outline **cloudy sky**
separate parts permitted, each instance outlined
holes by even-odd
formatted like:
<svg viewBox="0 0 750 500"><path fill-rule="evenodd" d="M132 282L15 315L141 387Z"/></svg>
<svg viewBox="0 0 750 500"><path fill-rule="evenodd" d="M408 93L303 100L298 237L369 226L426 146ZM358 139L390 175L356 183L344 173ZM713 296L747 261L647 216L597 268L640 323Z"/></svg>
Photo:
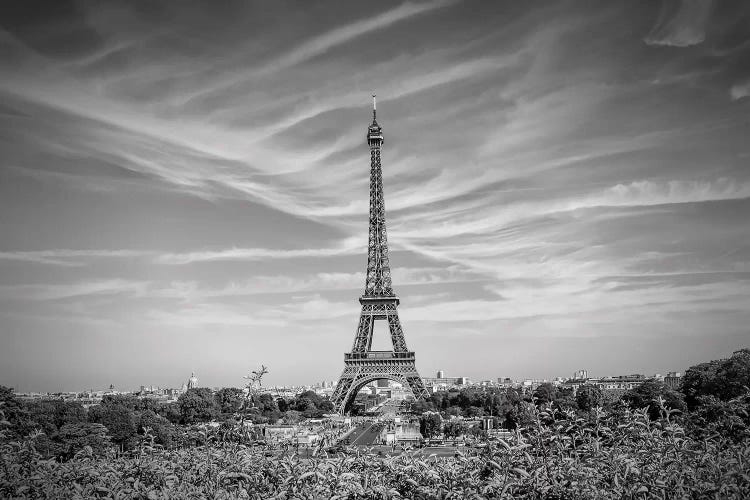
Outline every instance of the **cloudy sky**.
<svg viewBox="0 0 750 500"><path fill-rule="evenodd" d="M744 2L681 2L303 2L2 2L0 21L0 382L25 391L182 384L194 369L205 386L238 385L249 370L268 364L270 384L299 384L338 378L355 332L364 282L369 156L364 137L371 115L370 94L378 93L378 116L385 133L383 168L394 281L407 342L424 377L440 370L477 379L568 376L585 367L591 375L665 372L720 357L750 343L750 6Z"/></svg>

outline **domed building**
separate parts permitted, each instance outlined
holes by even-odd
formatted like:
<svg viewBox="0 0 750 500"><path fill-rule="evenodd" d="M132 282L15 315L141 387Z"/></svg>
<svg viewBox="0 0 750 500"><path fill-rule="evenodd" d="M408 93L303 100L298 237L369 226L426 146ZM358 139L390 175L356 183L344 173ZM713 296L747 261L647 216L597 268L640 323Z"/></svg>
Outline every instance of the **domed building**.
<svg viewBox="0 0 750 500"><path fill-rule="evenodd" d="M198 378L193 374L195 373L191 373L191 376L188 381L187 385L187 389L193 389L198 387Z"/></svg>

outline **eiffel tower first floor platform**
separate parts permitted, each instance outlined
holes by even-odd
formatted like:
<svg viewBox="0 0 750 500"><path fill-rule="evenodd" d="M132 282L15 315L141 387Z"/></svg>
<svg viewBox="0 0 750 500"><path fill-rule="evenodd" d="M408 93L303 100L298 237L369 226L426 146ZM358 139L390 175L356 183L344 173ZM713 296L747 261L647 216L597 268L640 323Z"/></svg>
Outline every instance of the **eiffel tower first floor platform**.
<svg viewBox="0 0 750 500"><path fill-rule="evenodd" d="M429 395L416 368L415 359L415 353L410 351L401 352L387 351L369 351L345 353L345 367L332 397L332 401L337 411L342 414L348 411L358 391L364 386L376 380L387 379L402 384L404 388L410 389L416 399L421 400L427 398Z"/></svg>

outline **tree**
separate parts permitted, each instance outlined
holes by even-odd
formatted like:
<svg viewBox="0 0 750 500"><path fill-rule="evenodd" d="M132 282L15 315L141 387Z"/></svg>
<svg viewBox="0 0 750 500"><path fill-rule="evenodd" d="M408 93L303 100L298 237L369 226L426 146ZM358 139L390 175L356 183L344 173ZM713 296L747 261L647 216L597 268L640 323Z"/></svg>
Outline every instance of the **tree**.
<svg viewBox="0 0 750 500"><path fill-rule="evenodd" d="M505 407L504 416L504 427L511 430L517 429L519 427L525 427L531 424L534 420L534 406L533 404L523 400L518 400L513 403L507 403Z"/></svg>
<svg viewBox="0 0 750 500"><path fill-rule="evenodd" d="M420 424L420 433L427 438L436 436L441 432L442 424L442 419L439 413L433 412L429 412L422 415L419 420Z"/></svg>
<svg viewBox="0 0 750 500"><path fill-rule="evenodd" d="M466 417L474 418L484 416L485 412L484 408L480 406L469 406L464 412Z"/></svg>
<svg viewBox="0 0 750 500"><path fill-rule="evenodd" d="M427 411L435 411L436 409L435 405L431 397L430 399L423 401L422 400L416 401L411 405L411 412L415 413L415 414L419 415Z"/></svg>
<svg viewBox="0 0 750 500"><path fill-rule="evenodd" d="M653 380L648 380L633 389L626 392L622 398L631 408L639 409L644 407L648 407L648 413L651 420L657 420L661 415L661 409L658 401L660 397L663 399L667 408L682 411L686 411L686 405L683 399L683 395L666 387L663 383Z"/></svg>
<svg viewBox="0 0 750 500"><path fill-rule="evenodd" d="M265 365L261 365L261 369L252 372L244 377L247 381L245 385L245 399L243 403L241 415L240 426L244 434L246 414L253 409L253 404L252 399L262 387L262 377L269 372Z"/></svg>
<svg viewBox="0 0 750 500"><path fill-rule="evenodd" d="M107 427L97 423L80 422L78 423L66 424L61 427L55 437L55 441L59 442L58 456L65 460L72 458L78 452L82 450L87 446L91 448L92 453L96 456L102 456L110 445L110 439L107 433Z"/></svg>
<svg viewBox="0 0 750 500"><path fill-rule="evenodd" d="M298 423L301 419L301 413L295 410L289 410L284 413L283 418L283 422L286 424L294 424Z"/></svg>
<svg viewBox="0 0 750 500"><path fill-rule="evenodd" d="M692 409L700 405L701 396L712 396L725 401L738 397L746 393L750 385L750 349L745 348L734 352L729 359L716 360L691 367L684 373L681 389L684 395L688 408Z"/></svg>
<svg viewBox="0 0 750 500"><path fill-rule="evenodd" d="M737 442L750 442L750 391L742 396L726 401L720 400L714 396L701 396L699 404L692 412L687 415L687 428L690 434L699 440L708 439L717 434Z"/></svg>
<svg viewBox="0 0 750 500"><path fill-rule="evenodd" d="M131 394L116 394L112 395L107 395L103 396L101 403L102 406L117 405L124 407L132 411L138 410L142 404L140 398Z"/></svg>
<svg viewBox="0 0 750 500"><path fill-rule="evenodd" d="M238 412L242 407L245 396L243 390L238 388L222 388L213 395L220 413L225 414L233 414Z"/></svg>
<svg viewBox="0 0 750 500"><path fill-rule="evenodd" d="M30 434L35 428L34 423L31 419L31 416L26 405L16 398L13 389L0 385L0 410L2 410L5 418L8 422L9 426L5 433L6 437L15 439L24 437Z"/></svg>
<svg viewBox="0 0 750 500"><path fill-rule="evenodd" d="M488 432L478 425L473 425L468 428L468 433L469 435L481 440L486 440L488 437Z"/></svg>
<svg viewBox="0 0 750 500"><path fill-rule="evenodd" d="M132 410L120 404L110 402L108 404L95 407L90 410L89 417L92 423L98 423L104 425L107 429L113 443L118 445L125 449L131 449L135 444L135 440L137 433L137 423L135 414Z"/></svg>
<svg viewBox="0 0 750 500"><path fill-rule="evenodd" d="M576 396L576 402L579 409L583 411L590 411L593 407L601 406L604 398L602 390L597 386L589 384L584 384L578 388Z"/></svg>
<svg viewBox="0 0 750 500"><path fill-rule="evenodd" d="M443 428L443 432L446 437L450 437L454 438L459 437L467 433L468 429L468 425L464 422L458 419L451 419L444 424Z"/></svg>
<svg viewBox="0 0 750 500"><path fill-rule="evenodd" d="M146 428L150 428L155 442L165 447L172 447L175 443L177 433L174 425L164 417L155 413L151 410L146 410L140 414L138 425L138 434L144 434Z"/></svg>
<svg viewBox="0 0 750 500"><path fill-rule="evenodd" d="M199 422L207 422L218 416L218 409L210 389L206 388L192 388L187 391L178 398L178 403L180 410L181 422L185 424L191 424Z"/></svg>
<svg viewBox="0 0 750 500"><path fill-rule="evenodd" d="M577 405L576 399L572 392L574 392L572 387L560 387L562 388L557 388L557 392L555 396L554 403L554 407L560 410L564 410L575 409Z"/></svg>
<svg viewBox="0 0 750 500"><path fill-rule="evenodd" d="M458 406L449 406L445 411L446 416L452 417L453 416L462 416L462 412L460 407Z"/></svg>
<svg viewBox="0 0 750 500"><path fill-rule="evenodd" d="M254 397L254 402L262 417L269 422L274 423L281 417L281 413L279 410L276 400L269 394L262 394Z"/></svg>
<svg viewBox="0 0 750 500"><path fill-rule="evenodd" d="M545 382L540 385L534 390L533 394L536 404L541 405L552 402L556 399L557 394L557 390L554 385L548 382Z"/></svg>
<svg viewBox="0 0 750 500"><path fill-rule="evenodd" d="M685 396L685 400L688 408L693 409L699 405L701 396L711 396L719 397L720 389L717 385L717 373L719 361L710 361L712 362L701 363L688 369L682 377L681 390Z"/></svg>
<svg viewBox="0 0 750 500"><path fill-rule="evenodd" d="M302 413L307 418L312 418L321 417L324 413L329 413L333 411L333 405L328 399L324 398L312 391L306 391L297 395L289 404L289 408Z"/></svg>
<svg viewBox="0 0 750 500"><path fill-rule="evenodd" d="M160 406L157 412L158 414L166 419L173 424L180 424L181 418L179 403L173 402L174 403L164 404Z"/></svg>
<svg viewBox="0 0 750 500"><path fill-rule="evenodd" d="M281 397L277 399L277 406L280 412L282 413L286 412L289 408L289 406L287 402L284 398Z"/></svg>

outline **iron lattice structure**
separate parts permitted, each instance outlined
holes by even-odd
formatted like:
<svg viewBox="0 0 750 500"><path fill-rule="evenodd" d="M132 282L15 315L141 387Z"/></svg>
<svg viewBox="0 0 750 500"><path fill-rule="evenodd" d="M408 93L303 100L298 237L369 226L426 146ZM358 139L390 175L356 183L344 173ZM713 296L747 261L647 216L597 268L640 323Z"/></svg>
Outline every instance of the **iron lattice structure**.
<svg viewBox="0 0 750 500"><path fill-rule="evenodd" d="M428 393L416 368L415 353L408 350L398 315L397 308L399 301L392 288L388 250L382 177L381 152L383 141L382 129L377 122L375 100L373 96L373 119L366 136L370 151L369 235L368 240L368 254L365 290L359 301L362 307L360 318L351 352L345 354L345 367L331 399L340 413L344 414L359 390L365 385L379 379L390 379L410 389L416 399L425 399ZM387 320L394 351L371 351L375 320Z"/></svg>

